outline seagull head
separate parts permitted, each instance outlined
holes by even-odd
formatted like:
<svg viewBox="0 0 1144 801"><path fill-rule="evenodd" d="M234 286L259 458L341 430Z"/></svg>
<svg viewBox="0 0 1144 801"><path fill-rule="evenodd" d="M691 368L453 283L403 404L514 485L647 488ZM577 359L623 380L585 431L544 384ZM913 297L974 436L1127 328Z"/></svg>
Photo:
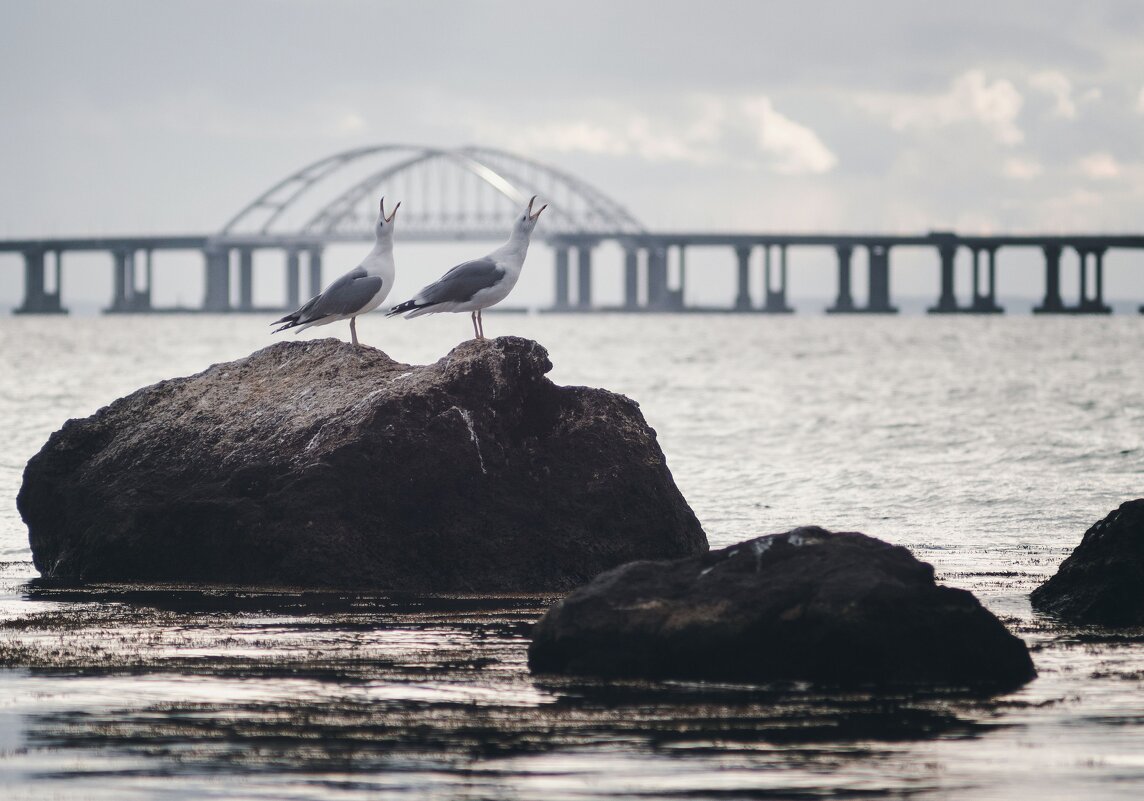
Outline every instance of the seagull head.
<svg viewBox="0 0 1144 801"><path fill-rule="evenodd" d="M530 235L535 227L540 214L547 206L547 204L543 205L533 213L533 207L537 196L534 195L530 200L527 207L516 219L514 225L515 229L526 236Z"/></svg>
<svg viewBox="0 0 1144 801"><path fill-rule="evenodd" d="M395 216L397 211L401 204L400 201L395 205L387 218L385 213L384 202L384 196L380 201L379 215L375 225L375 235L379 240L384 236L392 236Z"/></svg>

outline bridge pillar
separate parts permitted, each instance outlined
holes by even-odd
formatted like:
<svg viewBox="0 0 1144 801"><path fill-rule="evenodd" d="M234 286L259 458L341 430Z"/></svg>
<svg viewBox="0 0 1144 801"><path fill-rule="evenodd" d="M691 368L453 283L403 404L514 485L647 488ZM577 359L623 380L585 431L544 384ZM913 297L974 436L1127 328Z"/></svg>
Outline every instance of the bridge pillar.
<svg viewBox="0 0 1144 801"><path fill-rule="evenodd" d="M202 310L209 312L225 312L230 311L230 267L229 248L216 246L210 246L203 250L205 270L205 289Z"/></svg>
<svg viewBox="0 0 1144 801"><path fill-rule="evenodd" d="M881 313L896 313L898 310L890 304L889 261L890 249L888 245L875 244L869 246L869 259L868 280L869 290L867 311Z"/></svg>
<svg viewBox="0 0 1144 801"><path fill-rule="evenodd" d="M932 314L939 313L950 313L959 311L955 290L955 262L958 245L954 244L943 244L938 246L940 261L941 284L940 295L936 306L930 307L927 311Z"/></svg>
<svg viewBox="0 0 1144 801"><path fill-rule="evenodd" d="M771 248L768 244L764 250L765 255L764 264L765 278L765 299L763 311L769 313L790 313L794 311L786 304L787 277L788 273L787 264L787 245L779 245L780 261L778 275L779 283L776 289L772 276Z"/></svg>
<svg viewBox="0 0 1144 801"><path fill-rule="evenodd" d="M996 265L995 258L997 246L971 246L973 257L973 269L972 302L968 311L975 313L1000 313L1004 310L996 305ZM988 257L985 293L980 290L981 268L980 255L984 251Z"/></svg>
<svg viewBox="0 0 1144 801"><path fill-rule="evenodd" d="M1111 313L1111 308L1103 303L1103 256L1106 249L1097 247L1081 251L1081 285L1081 294L1078 311L1083 313L1100 314ZM1088 256L1092 255L1095 290L1094 295L1090 298L1087 291Z"/></svg>
<svg viewBox="0 0 1144 801"><path fill-rule="evenodd" d="M629 310L637 309L639 305L639 266L638 262L639 256L639 250L633 247L626 247L624 259L625 270L624 275L624 307Z"/></svg>
<svg viewBox="0 0 1144 801"><path fill-rule="evenodd" d="M45 251L41 249L23 250L25 273L25 290L22 305L14 310L14 314L57 314L66 313L60 302L62 279L61 254L56 251L56 285L53 293L46 290L46 278Z"/></svg>
<svg viewBox="0 0 1144 801"><path fill-rule="evenodd" d="M735 309L741 311L747 311L751 309L751 300L749 288L749 262L753 247L746 245L742 245L735 248L738 262L737 287L737 292L735 304Z"/></svg>
<svg viewBox="0 0 1144 801"><path fill-rule="evenodd" d="M686 246L681 243L678 247L679 259L678 263L679 267L678 286L677 288L669 292L669 296L671 305L674 310L680 310L684 309L684 297L686 282Z"/></svg>
<svg viewBox="0 0 1144 801"><path fill-rule="evenodd" d="M555 289L554 308L561 310L569 309L569 250L567 246L558 245L555 250Z"/></svg>
<svg viewBox="0 0 1144 801"><path fill-rule="evenodd" d="M659 244L649 246L647 258L648 292L648 308L660 311L667 310L669 306L669 300L667 280L667 248Z"/></svg>
<svg viewBox="0 0 1144 801"><path fill-rule="evenodd" d="M317 296L322 290L322 250L319 248L310 248L308 258L309 283L310 289L310 297Z"/></svg>
<svg viewBox="0 0 1144 801"><path fill-rule="evenodd" d="M253 252L251 248L244 247L239 250L240 257L239 262L239 297L238 310L244 312L253 311Z"/></svg>
<svg viewBox="0 0 1144 801"><path fill-rule="evenodd" d="M153 250L145 249L144 273L145 287L141 289L133 286L132 310L138 312L152 312L152 292L154 270L153 265Z"/></svg>
<svg viewBox="0 0 1144 801"><path fill-rule="evenodd" d="M1050 244L1043 247L1043 251L1045 255L1046 273L1046 294L1041 305L1033 309L1033 313L1060 313L1066 311L1060 293L1060 259L1062 251L1062 246L1055 244Z"/></svg>
<svg viewBox="0 0 1144 801"><path fill-rule="evenodd" d="M592 244L582 242L577 245L578 265L578 280L577 307L581 309L592 308Z"/></svg>
<svg viewBox="0 0 1144 801"><path fill-rule="evenodd" d="M291 311L300 307L300 275L299 252L297 248L289 248L286 252L286 290L285 309Z"/></svg>
<svg viewBox="0 0 1144 801"><path fill-rule="evenodd" d="M113 295L110 306L105 309L105 313L125 313L131 310L130 294L134 286L133 265L134 255L132 251L123 249L113 250Z"/></svg>
<svg viewBox="0 0 1144 801"><path fill-rule="evenodd" d="M985 253L988 259L985 277L985 292L981 294L973 293L973 311L985 314L1000 314L1005 310L997 305L997 245L988 245L981 248Z"/></svg>
<svg viewBox="0 0 1144 801"><path fill-rule="evenodd" d="M1079 269L1078 274L1079 285L1078 290L1078 310L1083 310L1089 303L1087 283L1088 275L1088 251L1077 247Z"/></svg>
<svg viewBox="0 0 1144 801"><path fill-rule="evenodd" d="M972 262L972 287L971 294L973 307L977 306L980 295L980 258L981 248L977 246L971 246Z"/></svg>
<svg viewBox="0 0 1144 801"><path fill-rule="evenodd" d="M838 293L834 306L826 310L830 313L847 313L856 311L852 295L851 284L851 263L853 251L853 247L849 245L838 245L836 249L838 260Z"/></svg>

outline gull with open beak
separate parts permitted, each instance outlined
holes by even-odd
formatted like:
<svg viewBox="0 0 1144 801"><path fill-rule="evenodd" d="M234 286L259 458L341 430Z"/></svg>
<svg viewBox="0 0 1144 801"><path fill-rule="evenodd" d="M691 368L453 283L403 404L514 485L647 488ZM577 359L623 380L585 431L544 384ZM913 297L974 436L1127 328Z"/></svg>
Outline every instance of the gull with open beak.
<svg viewBox="0 0 1144 801"><path fill-rule="evenodd" d="M276 321L271 325L284 324L273 333L289 329L296 329L296 333L311 327L349 319L353 345L359 345L356 329L356 317L375 309L383 303L392 289L395 273L393 250L394 217L401 203L397 203L388 217L384 213L384 198L381 197L379 215L374 227L375 246L360 264L334 281L320 293L297 310Z"/></svg>
<svg viewBox="0 0 1144 801"><path fill-rule="evenodd" d="M484 339L481 311L501 301L511 292L521 273L532 234L540 214L547 206L543 205L533 214L534 195L525 210L516 217L508 241L484 257L457 265L435 282L425 287L412 299L391 308L387 316L402 314L407 318L438 312L470 312L476 339Z"/></svg>

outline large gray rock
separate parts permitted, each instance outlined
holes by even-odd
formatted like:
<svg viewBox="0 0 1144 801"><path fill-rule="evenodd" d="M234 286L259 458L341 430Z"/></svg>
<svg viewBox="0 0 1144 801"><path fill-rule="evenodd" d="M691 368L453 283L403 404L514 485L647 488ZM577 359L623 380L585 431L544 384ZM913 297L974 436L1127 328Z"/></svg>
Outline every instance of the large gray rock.
<svg viewBox="0 0 1144 801"><path fill-rule="evenodd" d="M1005 688L1015 687L1036 675L1027 648L967 591L935 585L932 567L914 558L909 551L858 533L832 533L814 526L751 540L717 551L673 561L637 562L609 571L554 605L535 627L528 657L532 671L653 678L673 677L741 681L806 680L841 685L930 685Z"/></svg>
<svg viewBox="0 0 1144 801"><path fill-rule="evenodd" d="M28 464L18 499L37 567L44 575L83 580L187 580L234 583L369 587L412 592L565 591L630 560L682 556L706 551L706 537L671 477L655 437L633 400L599 389L556 386L543 375L552 368L545 349L533 341L509 337L464 343L434 365L401 365L377 350L332 340L279 343L235 362L216 365L202 373L146 387L82 420L69 420Z"/></svg>
<svg viewBox="0 0 1144 801"><path fill-rule="evenodd" d="M1060 566L1057 573L1033 592L1030 597L1035 608L1076 622L1115 626L1144 626L1144 498L1126 502L1089 528L1074 551Z"/></svg>

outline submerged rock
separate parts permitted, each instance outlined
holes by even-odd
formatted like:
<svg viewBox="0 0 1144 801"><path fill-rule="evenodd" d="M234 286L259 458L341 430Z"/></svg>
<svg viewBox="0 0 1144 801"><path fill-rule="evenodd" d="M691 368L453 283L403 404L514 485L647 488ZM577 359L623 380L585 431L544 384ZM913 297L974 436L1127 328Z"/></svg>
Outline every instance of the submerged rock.
<svg viewBox="0 0 1144 801"><path fill-rule="evenodd" d="M1087 530L1081 542L1067 559L1062 562L1057 573L1033 592L1031 598L1034 608L1077 622L1113 626L1144 626L1144 498L1126 502Z"/></svg>
<svg viewBox="0 0 1144 801"><path fill-rule="evenodd" d="M535 628L528 658L532 671L656 678L669 677L740 681L805 680L844 685L934 684L956 686L1011 688L1036 675L1025 644L1011 633L967 591L935 585L932 566L914 558L909 551L858 533L833 533L815 526L754 539L717 551L673 561L637 562L609 571L554 605Z"/></svg>
<svg viewBox="0 0 1144 801"><path fill-rule="evenodd" d="M527 339L507 337L463 343L434 365L402 365L378 350L331 340L278 343L238 361L215 365L202 373L145 387L84 419L68 421L28 464L17 503L29 531L35 565L44 575L81 580L185 580L232 583L370 587L409 592L566 591L617 565L636 559L677 557L706 551L706 537L671 477L655 435L632 400L601 389L556 386L543 375L552 368L544 347Z"/></svg>

